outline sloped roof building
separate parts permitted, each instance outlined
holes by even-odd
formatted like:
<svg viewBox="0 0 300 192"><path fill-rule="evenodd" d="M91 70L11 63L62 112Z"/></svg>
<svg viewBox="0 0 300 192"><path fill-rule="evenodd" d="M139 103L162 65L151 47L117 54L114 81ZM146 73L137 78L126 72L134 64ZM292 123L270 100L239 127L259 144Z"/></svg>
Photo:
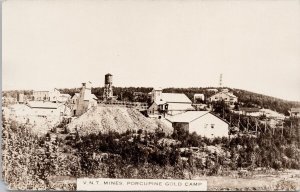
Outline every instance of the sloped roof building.
<svg viewBox="0 0 300 192"><path fill-rule="evenodd" d="M152 103L148 110L148 114L153 115L159 115L163 113L174 114L180 113L181 112L195 109L192 106L192 102L185 94L181 93L162 93L162 89L160 88L155 88L151 93L151 97Z"/></svg>
<svg viewBox="0 0 300 192"><path fill-rule="evenodd" d="M171 124L175 131L179 132L180 131L189 131L187 132L192 133L194 132L201 136L209 138L222 137L228 137L229 133L229 123L226 121L217 116L216 116L208 111L188 111L176 115L170 116L166 116L165 119Z"/></svg>

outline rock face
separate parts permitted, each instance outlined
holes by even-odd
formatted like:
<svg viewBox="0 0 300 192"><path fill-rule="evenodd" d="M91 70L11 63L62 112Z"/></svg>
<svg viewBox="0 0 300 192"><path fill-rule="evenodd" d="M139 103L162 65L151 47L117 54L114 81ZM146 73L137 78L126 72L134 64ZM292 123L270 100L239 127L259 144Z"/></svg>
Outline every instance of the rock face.
<svg viewBox="0 0 300 192"><path fill-rule="evenodd" d="M123 133L129 130L134 130L139 131L137 130L141 129L148 132L153 132L159 128L161 130L167 134L171 134L173 132L173 128L168 126L159 120L147 118L138 111L134 109L122 107L112 106L98 106L92 108L88 111L76 119L75 119L69 124L67 128L70 132L75 132L76 128L80 136L84 136L93 133L97 134L101 131L102 133L106 133L110 131L114 131L116 132Z"/></svg>

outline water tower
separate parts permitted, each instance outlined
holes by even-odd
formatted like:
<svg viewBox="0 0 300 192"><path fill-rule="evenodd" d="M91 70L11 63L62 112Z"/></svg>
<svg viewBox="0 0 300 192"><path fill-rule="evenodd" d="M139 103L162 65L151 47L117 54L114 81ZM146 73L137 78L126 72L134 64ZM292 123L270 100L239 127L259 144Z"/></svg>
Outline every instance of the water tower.
<svg viewBox="0 0 300 192"><path fill-rule="evenodd" d="M108 100L112 99L113 95L112 82L112 75L108 73L108 74L105 75L105 83L104 87L103 98L104 100Z"/></svg>

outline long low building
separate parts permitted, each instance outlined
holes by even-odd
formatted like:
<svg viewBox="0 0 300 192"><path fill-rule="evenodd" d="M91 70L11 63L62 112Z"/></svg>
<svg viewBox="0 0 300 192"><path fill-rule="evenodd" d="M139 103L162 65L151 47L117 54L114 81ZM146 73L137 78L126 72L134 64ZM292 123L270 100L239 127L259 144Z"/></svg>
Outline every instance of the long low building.
<svg viewBox="0 0 300 192"><path fill-rule="evenodd" d="M35 123L35 121L39 118L45 118L47 119L54 124L60 122L63 116L69 116L71 111L69 107L62 103L58 103L39 101L31 101L26 104L16 104L9 107L8 108L8 117L11 119L15 120L20 123Z"/></svg>
<svg viewBox="0 0 300 192"><path fill-rule="evenodd" d="M183 113L171 116L167 116L165 117L166 121L170 123L174 129L174 131L182 130L187 131L190 133L194 132L201 136L209 138L222 137L228 137L229 135L229 123L217 116L213 114L208 111L188 111Z"/></svg>

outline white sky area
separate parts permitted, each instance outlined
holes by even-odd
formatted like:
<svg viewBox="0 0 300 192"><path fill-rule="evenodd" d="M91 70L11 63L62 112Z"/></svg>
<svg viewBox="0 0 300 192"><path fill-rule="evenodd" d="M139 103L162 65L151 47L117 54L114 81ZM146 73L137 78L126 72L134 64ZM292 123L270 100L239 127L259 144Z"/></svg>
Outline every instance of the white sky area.
<svg viewBox="0 0 300 192"><path fill-rule="evenodd" d="M211 1L205 0L177 0L147 0L118 0L5 0L3 4L3 67L3 90L20 89L26 89L45 90L55 88L69 88L80 87L82 82L91 81L94 87L104 86L104 75L109 72L113 74L113 86L178 87L195 87L218 86L220 73L223 73L223 86L243 89L290 100L300 100L300 0L279 0L275 1L267 0L258 1L216 0Z"/></svg>

